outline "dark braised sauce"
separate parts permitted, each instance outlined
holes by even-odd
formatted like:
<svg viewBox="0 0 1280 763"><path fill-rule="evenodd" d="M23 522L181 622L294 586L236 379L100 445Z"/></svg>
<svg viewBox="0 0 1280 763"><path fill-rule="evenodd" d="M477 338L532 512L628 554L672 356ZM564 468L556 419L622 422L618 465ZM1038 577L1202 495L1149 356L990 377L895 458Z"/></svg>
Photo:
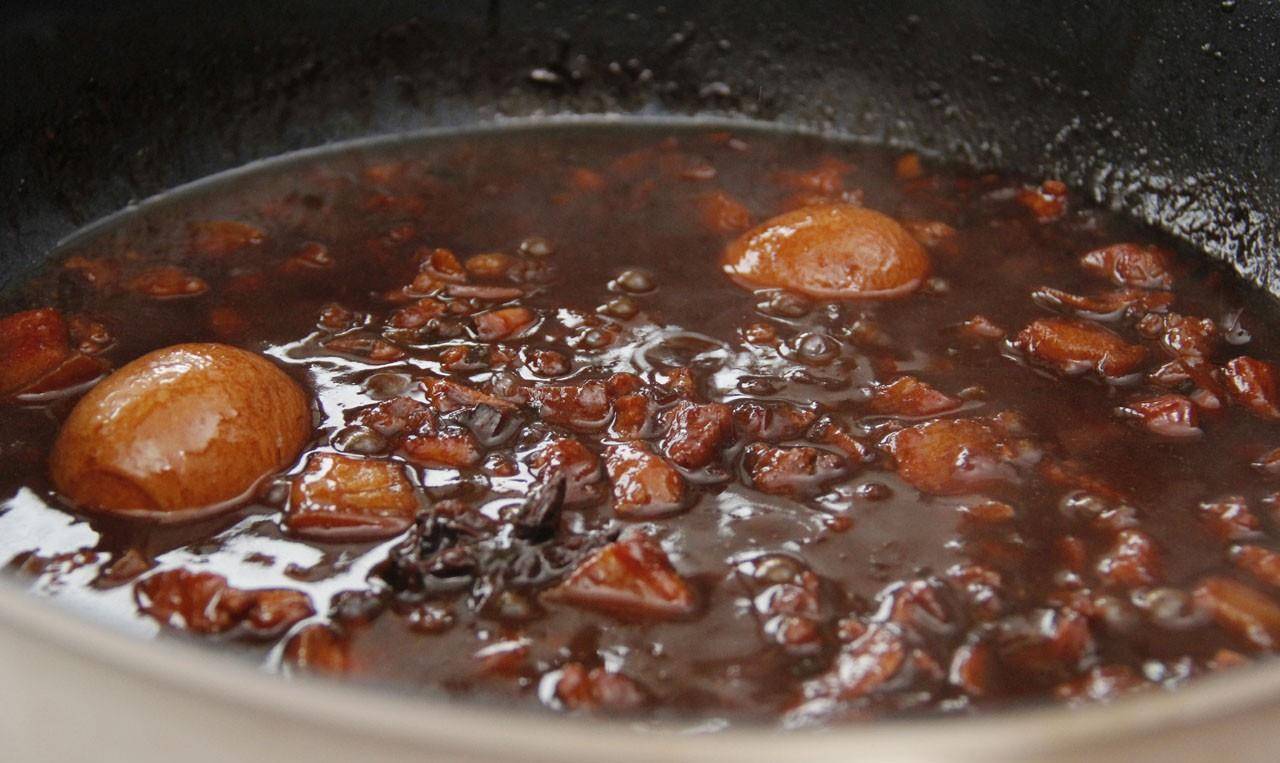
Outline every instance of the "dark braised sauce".
<svg viewBox="0 0 1280 763"><path fill-rule="evenodd" d="M280 672L317 671L409 690L686 721L721 717L802 725L903 713L964 713L1032 700L1087 702L1183 684L1199 675L1252 662L1280 649L1280 414L1276 306L1224 269L1049 182L971 172L885 151L778 133L580 127L495 131L334 153L238 175L132 212L81 239L11 297L0 321L0 556L34 591L141 635L177 636L237 652ZM303 452L229 508L169 522L70 507L50 483L49 450L75 401L105 373L155 349L186 342L226 343L266 356L310 395L317 427ZM828 298L759 287L721 266L727 245L783 212L863 226L861 206L885 214L871 224L916 243L899 271L862 275L888 299Z"/></svg>

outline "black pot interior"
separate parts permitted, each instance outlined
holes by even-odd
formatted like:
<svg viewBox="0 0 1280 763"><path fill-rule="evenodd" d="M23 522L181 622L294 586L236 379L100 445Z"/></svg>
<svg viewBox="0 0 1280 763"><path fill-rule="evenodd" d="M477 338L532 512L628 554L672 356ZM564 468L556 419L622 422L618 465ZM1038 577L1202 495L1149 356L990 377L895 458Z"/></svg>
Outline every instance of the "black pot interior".
<svg viewBox="0 0 1280 763"><path fill-rule="evenodd" d="M94 219L183 182L284 152L365 136L546 114L712 115L763 120L921 149L950 158L1063 179L1230 262L1259 285L1280 293L1280 269L1273 254L1280 187L1280 160L1271 142L1280 124L1273 101L1280 83L1280 7L1261 3L1208 0L1129 3L886 2L850 3L784 0L502 2L367 0L363 3L223 0L216 3L86 2L9 3L0 14L0 281L6 285L38 263L56 241Z"/></svg>

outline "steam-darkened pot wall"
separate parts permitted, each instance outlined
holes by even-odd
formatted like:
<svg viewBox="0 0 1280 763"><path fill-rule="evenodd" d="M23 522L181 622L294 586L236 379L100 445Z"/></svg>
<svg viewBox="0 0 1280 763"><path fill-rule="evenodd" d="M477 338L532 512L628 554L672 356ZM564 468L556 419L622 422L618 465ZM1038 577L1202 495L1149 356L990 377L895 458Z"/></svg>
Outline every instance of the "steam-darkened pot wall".
<svg viewBox="0 0 1280 763"><path fill-rule="evenodd" d="M166 188L259 158L335 140L540 113L718 114L785 122L923 148L973 162L1061 176L1230 260L1261 283L1280 292L1280 270L1273 261L1280 168L1272 143L1278 126L1280 7L1259 2L903 2L849 3L802 0L684 2L407 2L328 3L297 1L142 2L9 3L0 14L0 285L36 263L51 244L84 223Z"/></svg>

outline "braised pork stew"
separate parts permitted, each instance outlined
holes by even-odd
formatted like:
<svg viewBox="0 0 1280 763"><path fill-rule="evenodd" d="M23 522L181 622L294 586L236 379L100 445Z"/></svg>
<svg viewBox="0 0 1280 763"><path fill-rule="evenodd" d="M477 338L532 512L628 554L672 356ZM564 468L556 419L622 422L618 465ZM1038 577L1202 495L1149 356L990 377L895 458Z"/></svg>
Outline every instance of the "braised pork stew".
<svg viewBox="0 0 1280 763"><path fill-rule="evenodd" d="M180 638L238 654L283 674L318 673L415 692L541 706L557 712L809 725L902 714L968 713L1031 701L1092 702L1181 686L1198 676L1264 659L1280 646L1280 409L1276 306L1225 269L1085 200L1059 182L953 168L918 156L786 133L610 127L502 130L348 149L258 168L153 202L87 232L9 297L0 322L0 554L31 590L144 637Z"/></svg>

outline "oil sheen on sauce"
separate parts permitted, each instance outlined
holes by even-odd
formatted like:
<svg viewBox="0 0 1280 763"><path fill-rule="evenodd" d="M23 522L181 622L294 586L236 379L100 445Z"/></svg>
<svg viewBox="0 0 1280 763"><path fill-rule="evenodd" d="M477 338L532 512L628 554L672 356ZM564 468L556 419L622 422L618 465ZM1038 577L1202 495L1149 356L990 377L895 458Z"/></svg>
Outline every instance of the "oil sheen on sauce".
<svg viewBox="0 0 1280 763"><path fill-rule="evenodd" d="M85 384L12 397L0 406L0 559L31 591L143 638L178 638L232 653L287 675L309 670L405 691L576 712L801 726L902 714L961 714L1026 702L1088 702L1180 686L1199 675L1251 662L1280 648L1277 539L1280 429L1268 363L1280 360L1275 304L1224 269L1054 183L933 164L916 156L780 132L581 125L501 130L340 149L216 180L91 229L9 297L1 315L50 306L69 319L87 354L109 368L177 342L225 342L263 355L301 384L315 404L316 430L299 458L230 511L170 524L77 511L58 498L47 479L49 447ZM820 204L863 206L898 220L928 255L929 274L908 294L886 299L826 299L746 286L725 275L722 252L748 229L779 214ZM408 482L407 526L373 538L322 532L289 514L301 499L296 488L327 453L393 464ZM216 573L241 597L222 623L200 623L154 603L169 595L198 601L199 573ZM618 464L644 453L683 492L673 500L618 495ZM398 399L433 419L417 440L376 417ZM1115 244L1159 247L1158 273L1117 264ZM272 605L241 592L294 591ZM616 585L623 575L624 597L580 589ZM557 463L546 448L569 441Z"/></svg>

